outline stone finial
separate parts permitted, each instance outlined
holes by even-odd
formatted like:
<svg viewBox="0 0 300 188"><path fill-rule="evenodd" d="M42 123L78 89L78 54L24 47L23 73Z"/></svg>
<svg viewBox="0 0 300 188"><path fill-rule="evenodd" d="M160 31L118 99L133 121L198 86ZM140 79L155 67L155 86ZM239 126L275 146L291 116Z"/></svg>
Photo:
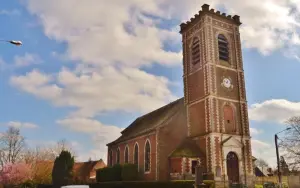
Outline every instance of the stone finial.
<svg viewBox="0 0 300 188"><path fill-rule="evenodd" d="M216 14L219 15L221 14L220 11L217 11Z"/></svg>
<svg viewBox="0 0 300 188"><path fill-rule="evenodd" d="M231 19L231 15L228 15L227 18Z"/></svg>
<svg viewBox="0 0 300 188"><path fill-rule="evenodd" d="M202 10L203 12L208 11L209 11L209 5L208 4L204 4L203 6L202 4Z"/></svg>
<svg viewBox="0 0 300 188"><path fill-rule="evenodd" d="M222 13L222 16L226 17L226 13Z"/></svg>
<svg viewBox="0 0 300 188"><path fill-rule="evenodd" d="M210 12L214 13L214 9L210 9Z"/></svg>

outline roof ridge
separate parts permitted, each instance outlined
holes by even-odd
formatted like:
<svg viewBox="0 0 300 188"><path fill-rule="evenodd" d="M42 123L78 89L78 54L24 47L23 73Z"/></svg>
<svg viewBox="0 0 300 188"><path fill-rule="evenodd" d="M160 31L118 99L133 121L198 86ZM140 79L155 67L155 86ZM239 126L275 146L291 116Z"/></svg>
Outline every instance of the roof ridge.
<svg viewBox="0 0 300 188"><path fill-rule="evenodd" d="M140 120L149 115L158 111L166 108L167 107L168 107L173 104L181 100L182 99L184 98L182 97L178 99L176 99L176 100L169 103L159 108L152 111L137 118L126 128L122 131L121 130L121 134L125 133L126 132L132 128L131 125L135 123L139 120Z"/></svg>

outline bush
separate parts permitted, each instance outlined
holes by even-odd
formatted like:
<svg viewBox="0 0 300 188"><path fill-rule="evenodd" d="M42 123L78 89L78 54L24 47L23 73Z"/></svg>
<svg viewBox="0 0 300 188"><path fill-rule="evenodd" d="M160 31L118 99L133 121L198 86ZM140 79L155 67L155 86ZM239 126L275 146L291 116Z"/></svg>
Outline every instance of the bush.
<svg viewBox="0 0 300 188"><path fill-rule="evenodd" d="M122 181L137 181L138 179L139 174L138 171L138 166L134 164L125 164L122 168L122 173L121 178L122 176Z"/></svg>
<svg viewBox="0 0 300 188"><path fill-rule="evenodd" d="M122 181L122 166L118 164L117 164L112 167L107 167L100 169L96 171L96 178L97 182L105 182L118 181Z"/></svg>
<svg viewBox="0 0 300 188"><path fill-rule="evenodd" d="M215 188L215 181L213 180L203 180L203 183L209 186L209 188Z"/></svg>
<svg viewBox="0 0 300 188"><path fill-rule="evenodd" d="M20 183L20 188L36 188L36 184L32 181L29 180L25 182L21 184Z"/></svg>

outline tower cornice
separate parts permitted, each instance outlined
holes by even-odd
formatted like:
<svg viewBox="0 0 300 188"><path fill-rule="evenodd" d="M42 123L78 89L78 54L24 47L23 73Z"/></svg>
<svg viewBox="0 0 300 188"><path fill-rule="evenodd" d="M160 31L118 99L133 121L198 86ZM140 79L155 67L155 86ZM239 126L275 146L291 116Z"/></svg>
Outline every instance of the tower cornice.
<svg viewBox="0 0 300 188"><path fill-rule="evenodd" d="M209 11L209 6L208 4L204 4L203 6L202 4L202 10L199 11L199 14L195 14L195 16L190 19L191 20L184 23L181 23L180 26L181 27L180 32L181 34L185 31L190 28L197 23L200 19L202 17L205 15L212 15L220 17L223 19L227 20L234 24L239 26L243 23L240 22L240 16L236 15L233 16L233 17L230 15L226 15L226 13L221 13L220 11L216 11L216 13L214 9L210 9Z"/></svg>

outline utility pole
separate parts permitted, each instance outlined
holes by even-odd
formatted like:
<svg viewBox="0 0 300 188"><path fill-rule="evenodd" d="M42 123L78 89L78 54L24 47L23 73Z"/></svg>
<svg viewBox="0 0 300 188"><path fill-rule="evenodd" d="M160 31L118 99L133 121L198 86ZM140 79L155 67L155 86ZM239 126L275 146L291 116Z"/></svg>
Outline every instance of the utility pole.
<svg viewBox="0 0 300 188"><path fill-rule="evenodd" d="M282 181L281 177L280 162L279 158L278 143L278 137L276 133L275 135L275 144L276 150L277 164L278 173L279 187L282 188Z"/></svg>
<svg viewBox="0 0 300 188"><path fill-rule="evenodd" d="M275 134L275 143L276 151L277 163L278 173L279 187L282 188L282 179L281 175L280 162L279 157L278 142L278 138L277 134L278 134L291 129L291 127L289 127Z"/></svg>

